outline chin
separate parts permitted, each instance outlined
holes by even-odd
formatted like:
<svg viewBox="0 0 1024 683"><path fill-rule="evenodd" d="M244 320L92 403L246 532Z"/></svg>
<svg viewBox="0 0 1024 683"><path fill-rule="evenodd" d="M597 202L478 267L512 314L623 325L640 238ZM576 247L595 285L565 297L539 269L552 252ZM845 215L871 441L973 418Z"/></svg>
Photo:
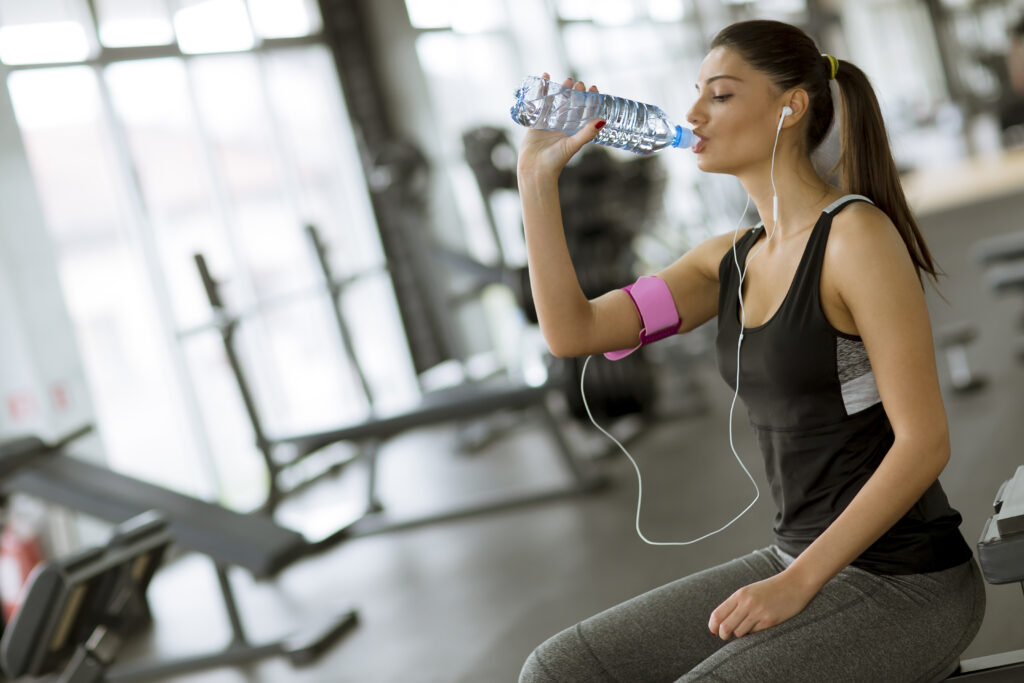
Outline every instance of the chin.
<svg viewBox="0 0 1024 683"><path fill-rule="evenodd" d="M702 155L697 155L697 168L702 171L707 173L724 174L729 174L734 175L733 168Z"/></svg>

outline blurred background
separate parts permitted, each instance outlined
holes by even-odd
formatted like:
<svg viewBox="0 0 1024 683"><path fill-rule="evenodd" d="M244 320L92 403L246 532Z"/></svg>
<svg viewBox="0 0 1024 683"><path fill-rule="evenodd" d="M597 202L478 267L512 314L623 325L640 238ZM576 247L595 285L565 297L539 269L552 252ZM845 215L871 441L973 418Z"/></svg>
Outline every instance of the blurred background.
<svg viewBox="0 0 1024 683"><path fill-rule="evenodd" d="M314 540L353 523L353 532L266 583L233 572L250 632L270 636L302 624L316 609L352 601L360 611L360 625L313 667L295 669L279 661L179 676L187 681L512 681L530 649L557 630L651 587L770 542L771 506L763 500L732 530L689 549L645 547L634 534L635 480L626 459L588 423L578 390L580 362L548 355L531 306L514 165L522 132L508 117L514 90L525 75L574 76L607 92L658 105L678 124L693 101L696 72L716 31L735 20L770 17L800 25L829 53L860 65L875 86L908 198L945 276L928 294L955 453L942 479L973 545L998 487L1022 461L1021 393L1024 179L1024 3L1019 0L615 0L0 0L0 426L0 439L34 434L51 441L84 424L95 425L74 455L127 476L242 514L264 514ZM717 527L745 505L753 493L728 450L728 392L714 370L712 324L639 353L617 369L597 358L588 371L587 397L596 415L651 469L642 522L651 538L686 539ZM701 174L687 155L671 149L648 158L595 147L578 156L560 181L567 236L582 286L591 297L669 264L698 242L734 227L747 199L735 178ZM167 562L150 591L155 623L138 641L140 658L177 653L227 637L212 576L201 558L184 552ZM34 514L47 553L58 555L103 538L109 522L48 502ZM1024 648L1020 593L991 586L989 617L967 656ZM435 397L460 397L444 412L358 438L340 435L297 457L279 435L319 434L396 415L420 415ZM423 522L358 533L365 514L363 471L348 464L367 464L382 507ZM566 481L565 491L491 511L491 492ZM763 482L762 466L745 419L736 419L737 443ZM438 521L431 513L476 495L487 509ZM481 400L515 391L534 393L481 410ZM834 136L817 155L824 169L837 159Z"/></svg>

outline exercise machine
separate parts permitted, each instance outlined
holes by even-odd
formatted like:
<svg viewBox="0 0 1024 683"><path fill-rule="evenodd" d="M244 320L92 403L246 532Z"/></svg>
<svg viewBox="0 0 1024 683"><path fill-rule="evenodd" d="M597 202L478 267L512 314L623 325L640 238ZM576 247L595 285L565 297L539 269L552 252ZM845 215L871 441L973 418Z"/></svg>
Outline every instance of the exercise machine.
<svg viewBox="0 0 1024 683"><path fill-rule="evenodd" d="M342 521L335 530L318 540L316 544L332 544L350 538L470 516L592 491L608 482L575 454L565 438L548 402L548 396L555 389L549 384L533 386L513 382L503 377L494 377L424 394L419 404L409 409L387 413L374 411L362 422L324 431L299 434L270 434L264 426L256 399L236 345L236 332L244 317L230 313L220 292L220 283L214 278L202 254L195 254L195 263L214 315L214 321L252 428L256 444L268 473L269 485L262 511L272 515L283 499L347 463L337 463L290 488L282 482L282 475L311 455L333 444L346 442L358 445L361 452L356 456L367 464L366 507L353 519ZM377 494L377 458L379 447L385 440L416 428L491 416L501 410L529 411L537 416L548 433L569 476L569 482L526 493L501 494L484 500L425 515L397 519L388 515ZM328 261L327 250L314 227L308 226L307 231L333 306L343 347L355 368L359 365L352 346L350 333L338 308L344 283L335 278ZM361 377L365 391L369 384Z"/></svg>
<svg viewBox="0 0 1024 683"><path fill-rule="evenodd" d="M164 662L140 662L119 666L116 679L112 672L107 680L128 681L158 680L174 675L221 666L237 665L273 656L285 655L296 665L307 664L331 647L357 623L359 617L354 609L344 609L305 629L270 643L253 644L248 641L228 573L229 567L243 567L256 579L269 580L291 564L324 550L325 546L309 542L298 533L277 524L267 516L240 513L136 479L66 454L74 440L92 430L89 425L51 445L33 436L0 443L0 497L17 492L117 525L156 509L161 514L167 537L181 548L207 555L213 563L232 634L227 647L205 654ZM35 612L26 600L21 611Z"/></svg>
<svg viewBox="0 0 1024 683"><path fill-rule="evenodd" d="M146 590L170 543L165 520L153 510L131 519L116 527L108 545L82 550L62 559L43 563L30 575L21 606L0 639L0 666L8 677L59 675L59 683L88 683L121 680L116 674L107 675L124 640L150 619L145 599Z"/></svg>
<svg viewBox="0 0 1024 683"><path fill-rule="evenodd" d="M1015 474L1001 485L993 502L994 514L985 522L978 545L978 558L985 580L993 584L1020 583L1024 589L1024 465L1017 468ZM960 661L948 680L976 683L1018 683L1024 679L1024 649Z"/></svg>

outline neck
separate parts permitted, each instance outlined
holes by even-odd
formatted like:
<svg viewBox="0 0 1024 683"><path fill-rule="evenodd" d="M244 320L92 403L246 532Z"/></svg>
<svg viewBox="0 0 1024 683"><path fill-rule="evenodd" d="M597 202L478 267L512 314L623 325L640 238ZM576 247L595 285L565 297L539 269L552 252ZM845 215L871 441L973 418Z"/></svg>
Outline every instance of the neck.
<svg viewBox="0 0 1024 683"><path fill-rule="evenodd" d="M775 157L774 172L774 182L778 198L778 226L773 219L773 190L770 177L771 169L771 159L736 174L754 203L768 233L774 232L776 239L799 233L813 226L823 208L833 199L838 191L822 179L812 165L808 156L800 152L793 146L782 147L781 143Z"/></svg>

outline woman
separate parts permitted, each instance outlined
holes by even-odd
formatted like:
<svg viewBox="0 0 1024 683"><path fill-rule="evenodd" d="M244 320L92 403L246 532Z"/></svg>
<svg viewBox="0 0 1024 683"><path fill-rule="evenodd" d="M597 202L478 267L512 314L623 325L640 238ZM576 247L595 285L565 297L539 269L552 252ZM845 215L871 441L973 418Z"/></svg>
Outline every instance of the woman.
<svg viewBox="0 0 1024 683"><path fill-rule="evenodd" d="M900 682L942 680L977 632L984 612L984 585L970 549L959 532L960 516L949 504L937 480L951 453L921 275L935 276L936 268L903 196L876 99L865 75L855 65L821 54L811 38L795 27L767 20L733 24L717 34L697 76L697 100L687 117L701 141L694 149L700 170L736 175L756 205L763 222L749 230L710 238L657 274L676 309L679 333L690 331L718 314L718 367L729 384L736 382L737 342L743 326L739 387L764 457L777 513L774 545L651 591L581 622L544 641L527 659L519 681L731 681ZM578 356L635 347L643 324L632 294L619 289L587 301L578 284L564 240L556 183L562 167L604 124L594 120L573 136L530 130L521 146L518 169L533 294L544 338L555 356ZM829 185L815 170L809 157L831 127L835 115L829 82L835 79L841 96L842 188ZM738 264L745 268L740 310ZM773 206L773 187L778 189L777 221Z"/></svg>

